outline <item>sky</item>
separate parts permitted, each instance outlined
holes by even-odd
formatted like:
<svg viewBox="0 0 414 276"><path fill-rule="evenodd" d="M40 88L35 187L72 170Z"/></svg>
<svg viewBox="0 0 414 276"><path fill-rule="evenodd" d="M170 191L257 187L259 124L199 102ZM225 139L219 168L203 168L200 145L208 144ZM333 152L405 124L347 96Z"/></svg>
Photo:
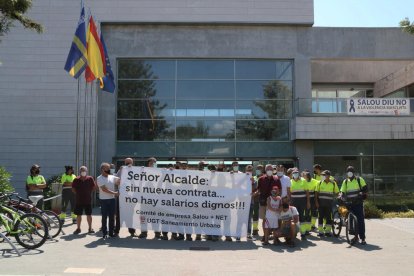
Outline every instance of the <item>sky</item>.
<svg viewBox="0 0 414 276"><path fill-rule="evenodd" d="M333 27L398 27L399 22L406 17L410 18L410 20L414 20L414 0L314 0L314 7L315 21L314 26Z"/></svg>

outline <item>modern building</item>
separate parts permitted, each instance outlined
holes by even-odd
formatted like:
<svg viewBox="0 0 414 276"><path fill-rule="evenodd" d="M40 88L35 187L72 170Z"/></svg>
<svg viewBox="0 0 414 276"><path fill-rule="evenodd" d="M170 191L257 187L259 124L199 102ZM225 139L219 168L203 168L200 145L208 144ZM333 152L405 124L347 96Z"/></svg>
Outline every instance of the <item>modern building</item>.
<svg viewBox="0 0 414 276"><path fill-rule="evenodd" d="M347 165L354 165L376 193L414 191L414 85L414 37L402 32L399 28L336 28L314 27L313 0L156 0L86 1L104 36L117 85L115 94L98 91L70 77L63 69L79 16L80 1L48 0L34 0L30 16L45 25L45 32L40 35L17 26L0 41L0 164L13 173L13 184L21 191L30 167L34 162L41 165L42 174L48 177L62 173L64 165L88 164L93 174L102 161L117 162L128 156L134 157L139 163L154 155L165 164L178 160L230 161L237 159L245 163L280 163L312 170L313 163L320 163L341 179ZM396 98L406 98L411 105L408 115L362 116L348 115L347 100L353 98ZM77 100L78 90L82 98Z"/></svg>

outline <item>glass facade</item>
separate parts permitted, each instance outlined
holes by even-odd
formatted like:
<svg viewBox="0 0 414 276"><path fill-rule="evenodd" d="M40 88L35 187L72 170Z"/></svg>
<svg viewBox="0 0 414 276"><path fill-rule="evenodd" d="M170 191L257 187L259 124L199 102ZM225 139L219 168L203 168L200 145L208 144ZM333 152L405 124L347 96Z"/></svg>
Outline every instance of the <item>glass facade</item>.
<svg viewBox="0 0 414 276"><path fill-rule="evenodd" d="M220 157L224 158L245 157L294 157L293 143L290 139L290 121L292 117L293 82L293 62L289 60L226 60L150 59L118 59L117 136L117 155L172 157Z"/></svg>
<svg viewBox="0 0 414 276"><path fill-rule="evenodd" d="M371 192L377 195L388 194L394 194L408 191L414 192L414 140L407 140L391 141L387 141L320 141L314 143L315 162L320 164L332 171L336 179L342 180L345 175L345 170L348 165L354 166L358 173L365 179L369 186Z"/></svg>

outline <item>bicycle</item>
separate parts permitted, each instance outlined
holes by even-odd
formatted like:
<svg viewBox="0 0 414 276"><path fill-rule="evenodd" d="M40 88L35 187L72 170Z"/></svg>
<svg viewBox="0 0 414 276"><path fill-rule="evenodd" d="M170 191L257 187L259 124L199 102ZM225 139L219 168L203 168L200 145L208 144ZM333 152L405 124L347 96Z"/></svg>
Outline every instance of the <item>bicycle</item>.
<svg viewBox="0 0 414 276"><path fill-rule="evenodd" d="M347 241L351 246L355 244L358 238L358 221L356 216L351 210L351 203L342 201L337 204L337 210L334 211L333 216L333 223L332 232L335 237L339 237L339 236L344 225L346 229L346 233L345 233Z"/></svg>
<svg viewBox="0 0 414 276"><path fill-rule="evenodd" d="M16 193L14 193L9 196L9 206L12 206L26 213L34 213L40 215L44 219L48 226L48 230L49 232L50 238L54 238L58 236L62 232L62 224L58 216L53 211L47 210L43 210L36 207L37 203L44 197L40 195L36 196L29 196L29 201L21 197ZM17 196L18 200L12 200L11 195Z"/></svg>
<svg viewBox="0 0 414 276"><path fill-rule="evenodd" d="M22 246L27 249L36 249L44 244L48 236L48 228L46 223L40 215L35 214L31 213L27 213L21 214L21 211L9 206L4 205L0 201L0 231L1 229L3 239L7 238L7 236L14 236L17 242ZM8 197L8 195L0 195L0 200Z"/></svg>

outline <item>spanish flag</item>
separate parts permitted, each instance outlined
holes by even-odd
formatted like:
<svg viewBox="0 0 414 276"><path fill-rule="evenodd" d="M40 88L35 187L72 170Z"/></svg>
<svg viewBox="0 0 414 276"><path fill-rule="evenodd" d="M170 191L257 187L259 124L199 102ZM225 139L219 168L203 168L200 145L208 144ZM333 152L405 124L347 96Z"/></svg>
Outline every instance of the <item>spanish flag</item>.
<svg viewBox="0 0 414 276"><path fill-rule="evenodd" d="M87 58L85 24L85 13L83 5L82 5L80 17L71 46L70 51L67 58L64 69L73 77L77 80L86 68Z"/></svg>
<svg viewBox="0 0 414 276"><path fill-rule="evenodd" d="M92 16L91 16L89 20L89 25L86 39L87 43L87 54L88 64L86 68L85 77L86 81L90 82L98 78L104 77L106 73L105 66L105 56L103 47L99 37L95 23Z"/></svg>

